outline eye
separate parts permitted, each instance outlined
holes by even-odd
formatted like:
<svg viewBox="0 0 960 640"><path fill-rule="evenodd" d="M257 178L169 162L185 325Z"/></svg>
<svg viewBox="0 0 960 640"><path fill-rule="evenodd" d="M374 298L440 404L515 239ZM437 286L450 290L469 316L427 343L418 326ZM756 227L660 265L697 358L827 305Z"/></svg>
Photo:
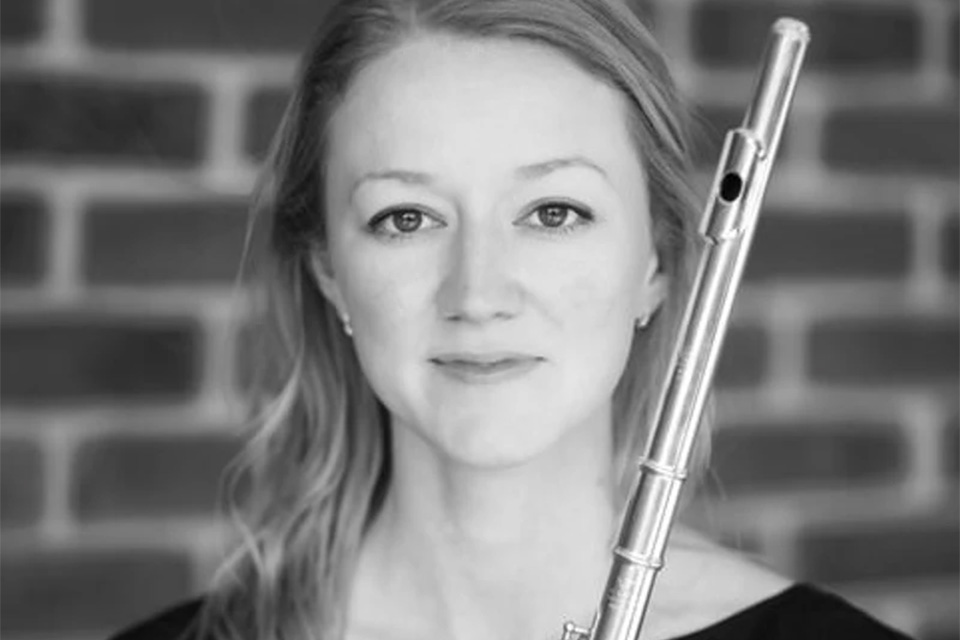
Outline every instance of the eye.
<svg viewBox="0 0 960 640"><path fill-rule="evenodd" d="M587 225L594 220L594 215L587 207L564 201L549 201L538 205L522 218L525 226L543 229L548 232L557 233L563 233L570 232L581 226Z"/></svg>
<svg viewBox="0 0 960 640"><path fill-rule="evenodd" d="M436 218L416 208L410 207L398 207L389 209L378 214L367 223L367 227L375 234L395 238L403 236L409 236L422 229L425 224L431 224L433 228L446 226Z"/></svg>

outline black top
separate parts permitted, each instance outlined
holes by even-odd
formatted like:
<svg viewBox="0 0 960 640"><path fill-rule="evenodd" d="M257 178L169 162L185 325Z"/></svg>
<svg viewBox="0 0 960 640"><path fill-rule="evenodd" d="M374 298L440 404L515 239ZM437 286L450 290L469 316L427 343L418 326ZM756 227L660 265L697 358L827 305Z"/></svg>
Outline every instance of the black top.
<svg viewBox="0 0 960 640"><path fill-rule="evenodd" d="M796 584L777 594L701 630L679 637L674 640L910 640L907 636L884 625L839 597L806 584ZM184 602L114 636L111 640L200 640L190 625L195 622L201 602L200 598Z"/></svg>

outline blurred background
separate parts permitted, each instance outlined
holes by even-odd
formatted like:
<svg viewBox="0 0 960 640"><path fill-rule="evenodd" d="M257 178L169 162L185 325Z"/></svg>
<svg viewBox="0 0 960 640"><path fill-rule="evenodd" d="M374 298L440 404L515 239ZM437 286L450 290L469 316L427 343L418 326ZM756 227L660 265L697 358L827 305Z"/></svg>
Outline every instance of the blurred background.
<svg viewBox="0 0 960 640"><path fill-rule="evenodd" d="M230 531L214 511L218 477L238 448L244 315L248 305L234 284L246 221L246 197L282 108L296 57L330 0L4 0L0 6L0 241L2 380L0 633L7 639L94 639L205 587ZM685 519L792 576L827 585L891 624L927 640L959 638L958 413L958 204L958 7L949 0L632 0L663 42L683 90L700 110L705 133L696 152L706 190L724 131L742 117L767 27L778 14L807 19L813 41L720 367L713 470Z"/></svg>

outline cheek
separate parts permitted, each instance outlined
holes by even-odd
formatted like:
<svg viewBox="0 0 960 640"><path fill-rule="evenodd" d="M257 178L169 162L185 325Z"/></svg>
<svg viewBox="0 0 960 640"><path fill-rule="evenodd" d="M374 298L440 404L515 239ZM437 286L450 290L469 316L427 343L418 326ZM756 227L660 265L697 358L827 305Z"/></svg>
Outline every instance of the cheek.
<svg viewBox="0 0 960 640"><path fill-rule="evenodd" d="M637 281L623 264L616 268L612 261L594 262L591 268L583 268L558 290L554 306L561 328L559 347L562 354L564 386L578 390L587 402L599 402L610 396L623 371L633 335L633 310Z"/></svg>
<svg viewBox="0 0 960 640"><path fill-rule="evenodd" d="M409 271L416 266L408 261L399 261L374 244L373 240L364 236L366 232L351 228L350 222L341 222L335 235L334 258L338 282L359 342L372 341L380 348L388 348L390 343L387 339L400 333L397 323L412 313L412 301L417 295L418 274Z"/></svg>
<svg viewBox="0 0 960 640"><path fill-rule="evenodd" d="M617 331L630 322L637 282L626 266L616 267L616 259L579 264L557 292L554 305L566 332L574 331L588 338L595 332L604 333ZM595 255L604 255L599 252Z"/></svg>
<svg viewBox="0 0 960 640"><path fill-rule="evenodd" d="M368 268L364 269L356 268L351 273L357 274L349 283L346 293L347 304L350 309L358 348L377 354L381 358L406 349L405 341L411 338L411 327L424 320L421 316L426 295L425 288L417 278L398 276L396 272Z"/></svg>
<svg viewBox="0 0 960 640"><path fill-rule="evenodd" d="M408 404L419 358L424 352L425 328L429 327L430 295L430 282L423 274L416 272L411 265L395 264L358 250L353 252L344 272L351 276L344 284L343 291L354 329L353 342L363 371L374 391L383 402L395 410Z"/></svg>

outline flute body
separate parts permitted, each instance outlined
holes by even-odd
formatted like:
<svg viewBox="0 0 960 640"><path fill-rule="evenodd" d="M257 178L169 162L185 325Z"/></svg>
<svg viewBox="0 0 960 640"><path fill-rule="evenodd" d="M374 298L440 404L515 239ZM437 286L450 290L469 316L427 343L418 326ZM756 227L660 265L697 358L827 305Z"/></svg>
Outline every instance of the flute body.
<svg viewBox="0 0 960 640"><path fill-rule="evenodd" d="M728 132L699 232L705 244L659 399L649 442L623 512L607 582L590 629L568 622L563 629L563 640L637 640L663 557L695 439L712 380L732 306L754 232L760 208L809 39L807 27L799 21L782 17L772 27L743 125Z"/></svg>

